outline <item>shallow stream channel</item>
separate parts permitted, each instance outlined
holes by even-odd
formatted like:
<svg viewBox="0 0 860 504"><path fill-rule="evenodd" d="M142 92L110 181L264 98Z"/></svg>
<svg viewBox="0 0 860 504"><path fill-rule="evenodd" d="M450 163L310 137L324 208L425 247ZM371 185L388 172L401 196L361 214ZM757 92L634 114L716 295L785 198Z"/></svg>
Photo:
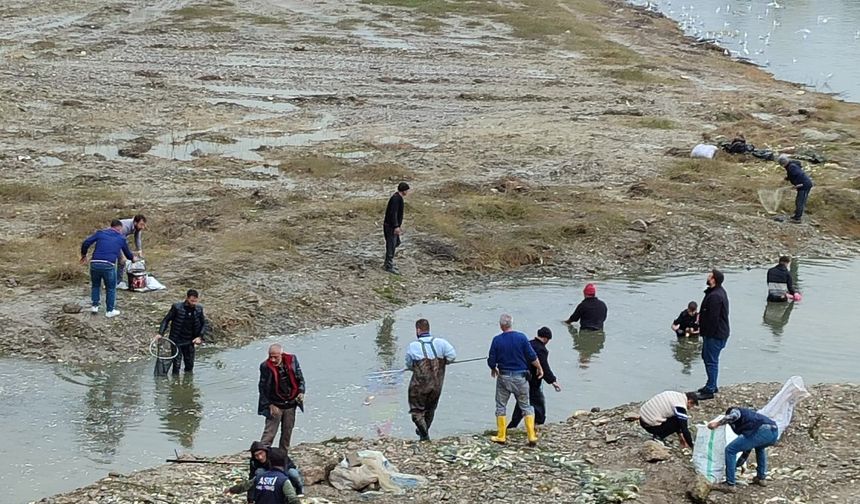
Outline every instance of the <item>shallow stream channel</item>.
<svg viewBox="0 0 860 504"><path fill-rule="evenodd" d="M561 421L577 410L643 400L664 389L693 390L705 383L698 340L678 340L668 326L690 300L701 301L705 273L598 280L598 296L610 306L605 333L576 332L562 323L580 299L583 282L557 279L492 285L483 293L466 295L455 301L423 304L405 308L384 319L357 326L262 340L239 349L202 348L193 376L155 379L152 361L125 363L92 370L0 358L0 416L3 432L0 442L0 487L4 488L3 504L21 503L90 483L112 471L125 472L156 465L179 452L207 456L237 452L247 448L262 432L263 419L256 414L258 366L266 357L268 344L278 341L298 356L307 381L306 413L299 413L293 443L353 435L414 437L406 400L407 374L384 383L368 379L367 372L402 367L404 347L415 337L414 320L428 317L434 334L453 342L461 359L485 356L491 339L498 331L498 315L510 311L516 327L532 337L540 326L549 326L555 334L549 345L550 362L563 388L559 394L546 387L549 421ZM808 382L860 382L860 341L857 284L860 279L860 259L848 261L805 261L792 266L805 299L795 304L766 304L765 267L727 272L725 286L730 298L732 335L722 356L720 384L783 380L798 374ZM451 365L431 435L438 436L485 431L493 426L494 382L484 361Z"/></svg>

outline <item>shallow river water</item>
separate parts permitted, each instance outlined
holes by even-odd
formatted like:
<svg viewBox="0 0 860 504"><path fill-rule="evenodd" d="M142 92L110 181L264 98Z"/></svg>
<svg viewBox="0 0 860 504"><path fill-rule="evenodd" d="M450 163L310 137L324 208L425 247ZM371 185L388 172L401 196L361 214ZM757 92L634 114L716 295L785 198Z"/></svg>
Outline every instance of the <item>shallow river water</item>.
<svg viewBox="0 0 860 504"><path fill-rule="evenodd" d="M747 58L763 66L778 78L811 86L821 91L838 93L847 100L860 102L860 29L860 2L852 0L634 0L633 4L644 5L649 4L677 21L686 32L693 36L717 40L736 57Z"/></svg>
<svg viewBox="0 0 860 504"><path fill-rule="evenodd" d="M414 437L406 406L406 381L381 384L366 379L369 371L402 367L403 348L414 336L414 319L428 317L435 335L446 337L456 346L460 359L485 356L500 313L510 311L517 327L532 336L541 325L548 325L555 335L549 346L551 364L564 390L560 394L547 389L549 421L561 421L577 409L611 406L644 399L664 389L694 390L705 382L698 341L678 341L668 327L689 300L701 301L705 274L697 273L598 282L598 296L607 302L610 316L604 333L572 333L561 323L581 297L582 282L557 281L523 286L495 285L484 294L469 295L459 301L417 305L395 312L391 318L363 325L262 341L234 350L201 349L195 374L176 381L152 377L152 361L123 364L87 372L64 366L0 358L0 417L4 434L0 440L0 487L4 488L3 503L20 503L89 483L113 471L123 472L153 466L174 455L174 450L210 456L244 450L262 431L262 418L256 415L258 366L272 341L280 341L300 359L308 384L306 414L298 414L294 441L316 441L343 435ZM731 299L732 336L722 357L720 383L784 380L797 373L809 383L860 380L856 283L860 277L860 260L842 262L803 262L795 268L804 301L793 305L766 305L764 268L728 272L725 286ZM489 429L493 426L493 383L485 363L478 361L450 366L432 435L438 436Z"/></svg>

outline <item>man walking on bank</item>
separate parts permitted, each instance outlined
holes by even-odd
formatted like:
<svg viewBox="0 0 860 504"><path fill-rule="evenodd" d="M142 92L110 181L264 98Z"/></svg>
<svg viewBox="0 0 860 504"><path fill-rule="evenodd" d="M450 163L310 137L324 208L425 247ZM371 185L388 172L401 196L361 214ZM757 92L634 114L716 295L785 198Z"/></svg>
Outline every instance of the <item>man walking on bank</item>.
<svg viewBox="0 0 860 504"><path fill-rule="evenodd" d="M163 337L169 326L170 330L168 338L177 348L177 354L172 360L156 359L155 370L155 376L166 376L172 367L172 373L177 376L184 360L185 372L189 373L193 371L195 358L196 346L203 343L207 327L207 322L204 315L203 306L199 304L199 293L194 289L188 289L184 301L173 304L161 323L158 334L154 337L157 341Z"/></svg>
<svg viewBox="0 0 860 504"><path fill-rule="evenodd" d="M698 400L712 399L718 391L717 383L719 364L719 355L724 348L730 335L729 316L729 301L726 292L722 286L724 279L724 273L714 268L707 276L707 288L700 309L699 322L703 345L701 353L707 376L707 384L698 390Z"/></svg>
<svg viewBox="0 0 860 504"><path fill-rule="evenodd" d="M383 228L386 247L384 267L385 271L395 274L400 274L394 264L394 256L397 248L400 244L400 237L402 233L402 224L404 212L404 198L408 193L411 187L405 182L400 182L396 191L390 198L387 205L384 218Z"/></svg>
<svg viewBox="0 0 860 504"><path fill-rule="evenodd" d="M552 371L548 362L548 351L546 346L552 338L552 331L547 327L541 327L537 333L537 337L529 342L537 355L544 373L542 379L536 378L536 368L530 368L529 384L529 401L534 410L536 425L544 425L546 418L546 408L542 385L544 381L553 387L557 392L561 392L561 387ZM508 429L516 428L524 415L518 404L514 409Z"/></svg>
<svg viewBox="0 0 860 504"><path fill-rule="evenodd" d="M125 237L121 234L122 226L121 221L114 219L109 228L97 231L82 242L80 250L80 264L86 264L88 249L95 243L95 248L90 260L91 292L91 312L95 314L99 312L101 283L104 283L106 294L106 317L111 318L119 315L120 311L116 309L116 266L122 254L131 261L137 260L129 248Z"/></svg>
<svg viewBox="0 0 860 504"><path fill-rule="evenodd" d="M489 351L487 362L491 370L491 376L496 379L496 390L495 395L497 427L498 431L496 436L491 437L491 441L502 444L506 443L507 420L506 415L506 406L510 396L514 395L518 405L524 414L528 442L532 447L538 442L535 427L535 413L529 399L529 364L536 369L535 375L538 380L543 377L543 369L536 353L530 344L525 334L512 329L513 318L508 314L501 314L499 321L499 325L502 332L493 338Z"/></svg>
<svg viewBox="0 0 860 504"><path fill-rule="evenodd" d="M411 417L416 427L416 431L421 441L429 441L429 431L435 415L444 380L446 366L455 360L456 354L452 345L444 339L431 336L429 320L420 319L415 322L417 339L408 345L405 361L406 368L413 372L408 389L408 397Z"/></svg>
<svg viewBox="0 0 860 504"><path fill-rule="evenodd" d="M281 431L279 447L287 451L290 445L292 431L295 423L296 407L304 410L305 381L296 355L283 352L281 344L274 344L269 347L267 360L260 365L258 414L266 418L265 425L261 440L265 444L271 446L280 426Z"/></svg>

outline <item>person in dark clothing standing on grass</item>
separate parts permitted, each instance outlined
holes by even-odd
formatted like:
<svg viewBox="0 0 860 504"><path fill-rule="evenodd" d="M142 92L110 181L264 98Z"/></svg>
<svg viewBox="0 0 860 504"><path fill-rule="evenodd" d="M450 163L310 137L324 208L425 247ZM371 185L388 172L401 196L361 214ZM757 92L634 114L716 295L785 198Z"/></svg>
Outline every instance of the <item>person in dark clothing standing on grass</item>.
<svg viewBox="0 0 860 504"><path fill-rule="evenodd" d="M408 193L411 187L405 182L400 182L396 191L390 198L387 205L384 218L383 228L386 247L384 267L385 271L395 274L400 274L394 264L394 257L396 249L400 244L401 229L404 212L404 198Z"/></svg>
<svg viewBox="0 0 860 504"><path fill-rule="evenodd" d="M515 396L517 403L524 414L528 443L533 446L538 442L535 427L535 412L529 401L529 364L536 369L536 377L539 381L543 376L543 369L536 353L524 333L512 330L512 317L508 314L501 314L499 324L502 332L493 338L489 351L487 363L491 370L491 376L496 379L495 405L498 434L491 437L491 441L502 444L506 443L507 420L506 415L506 405L511 395Z"/></svg>
<svg viewBox="0 0 860 504"><path fill-rule="evenodd" d="M305 381L296 355L284 353L281 344L274 344L269 347L267 360L260 365L258 414L266 418L261 440L264 444L271 445L280 426L281 431L279 447L286 451L290 445L292 431L295 423L296 407L303 408L305 389Z"/></svg>
<svg viewBox="0 0 860 504"><path fill-rule="evenodd" d="M300 504L300 501L291 482L285 470L287 455L286 450L279 448L271 448L268 457L271 468L265 472L256 476L254 480L253 491L253 503L258 504Z"/></svg>
<svg viewBox="0 0 860 504"><path fill-rule="evenodd" d="M172 373L175 375L179 374L181 366L184 360L185 373L193 372L196 346L203 343L207 327L207 322L204 315L203 306L199 304L199 292L189 288L184 301L173 304L161 323L158 334L154 337L157 341L163 337L169 326L170 330L168 338L179 350L173 360L157 359L154 372L158 376L166 376L172 367Z"/></svg>
<svg viewBox="0 0 860 504"><path fill-rule="evenodd" d="M786 172L786 178L794 187L796 191L795 208L795 212L790 221L793 223L801 223L802 217L810 192L814 185L811 179L803 169L800 162L796 160L791 160L787 155L779 155L778 160L779 164L785 168Z"/></svg>
<svg viewBox="0 0 860 504"><path fill-rule="evenodd" d="M584 298L577 306L571 315L564 323L569 324L579 321L581 329L597 331L602 330L607 316L607 307L605 303L596 297L596 285L588 283L583 290Z"/></svg>
<svg viewBox="0 0 860 504"><path fill-rule="evenodd" d="M695 392L684 393L673 391L664 391L645 402L640 408L640 426L655 437L662 440L671 435L677 433L682 447L693 448L693 440L688 426L689 416L689 410L698 405L698 399Z"/></svg>
<svg viewBox="0 0 860 504"><path fill-rule="evenodd" d="M561 392L561 387L548 362L548 351L546 346L552 338L552 331L547 327L543 327L538 330L537 337L529 342L537 355L543 371L543 379L537 378L537 369L531 365L529 380L529 397L530 405L534 408L536 425L544 425L546 418L546 411L545 398L542 388L543 381L552 386L557 392ZM516 428L523 416L522 409L516 403L508 429Z"/></svg>
<svg viewBox="0 0 860 504"><path fill-rule="evenodd" d="M729 301L726 292L722 286L724 279L724 274L715 268L707 275L707 287L702 303L699 317L700 333L702 337L702 356L707 376L707 384L698 390L698 396L699 400L712 399L718 391L717 384L720 352L724 349L730 334L729 317Z"/></svg>
<svg viewBox="0 0 860 504"><path fill-rule="evenodd" d="M87 250L95 243L95 248L90 262L91 290L91 312L95 314L99 311L101 283L104 283L106 292L106 317L111 318L121 314L115 307L117 278L116 266L122 255L133 261L137 259L130 250L125 237L121 234L122 222L116 219L111 222L110 228L100 230L89 236L82 242L80 250L80 264L87 264Z"/></svg>
<svg viewBox="0 0 860 504"><path fill-rule="evenodd" d="M788 256L780 256L778 264L767 271L767 278L768 291L767 302L783 302L788 301L789 297L793 299L796 293L793 284L793 280L789 268L791 260Z"/></svg>
<svg viewBox="0 0 860 504"><path fill-rule="evenodd" d="M697 310L698 306L695 301L690 301L686 310L682 311L679 315L673 322L671 328L675 332L677 337L690 337L699 335L699 314Z"/></svg>

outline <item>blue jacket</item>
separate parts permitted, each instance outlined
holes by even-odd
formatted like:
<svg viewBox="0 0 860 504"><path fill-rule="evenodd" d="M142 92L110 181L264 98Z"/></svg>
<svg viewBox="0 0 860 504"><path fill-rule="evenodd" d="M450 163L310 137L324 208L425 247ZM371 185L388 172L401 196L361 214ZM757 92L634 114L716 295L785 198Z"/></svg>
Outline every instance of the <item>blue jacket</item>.
<svg viewBox="0 0 860 504"><path fill-rule="evenodd" d="M492 370L498 367L499 371L510 372L520 372L527 373L529 370L529 364L537 359L537 355L530 343L526 335L517 331L506 331L494 337L491 344L487 361L488 365Z"/></svg>
<svg viewBox="0 0 860 504"><path fill-rule="evenodd" d="M755 434L762 425L771 425L776 427L776 423L768 417L748 408L731 408L724 421L729 424L734 432L738 435L749 437Z"/></svg>
<svg viewBox="0 0 860 504"><path fill-rule="evenodd" d="M813 187L813 183L810 177L806 173L799 162L794 160L789 162L787 166L785 167L787 175L786 179L794 186L801 184L803 185L802 190L808 190Z"/></svg>
<svg viewBox="0 0 860 504"><path fill-rule="evenodd" d="M126 237L112 228L108 228L97 231L88 237L82 242L81 249L81 257L86 257L89 247L95 244L95 249L92 256L91 261L103 261L116 264L122 252L128 260L133 260L134 256L128 246Z"/></svg>

